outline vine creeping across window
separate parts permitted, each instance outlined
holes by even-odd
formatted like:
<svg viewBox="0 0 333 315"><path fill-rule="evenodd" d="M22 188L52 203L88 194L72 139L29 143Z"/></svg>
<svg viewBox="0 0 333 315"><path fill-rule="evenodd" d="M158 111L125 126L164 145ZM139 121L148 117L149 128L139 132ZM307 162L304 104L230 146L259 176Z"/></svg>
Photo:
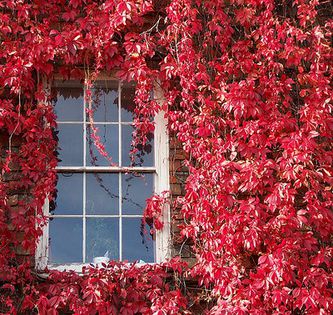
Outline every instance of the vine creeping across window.
<svg viewBox="0 0 333 315"><path fill-rule="evenodd" d="M167 172L167 139L165 125L162 116L156 119L155 132L149 136L151 142L144 147L140 147L134 163L131 161L130 154L133 128L134 98L134 86L128 83L124 84L115 80L106 80L96 81L91 91L94 122L94 127L98 129L99 138L112 162L100 154L96 147L86 109L84 85L78 81L56 81L53 90L55 96L54 103L58 126L57 131L59 164L57 168L57 192L54 201L48 205L49 224L46 232L48 241L44 241L44 250L48 266L79 265L93 262L101 258L131 262L136 261L149 263L163 260L166 256L167 231L163 231L155 237L150 234L148 225L142 223L142 214L146 200L155 192L160 192L168 189Z"/></svg>

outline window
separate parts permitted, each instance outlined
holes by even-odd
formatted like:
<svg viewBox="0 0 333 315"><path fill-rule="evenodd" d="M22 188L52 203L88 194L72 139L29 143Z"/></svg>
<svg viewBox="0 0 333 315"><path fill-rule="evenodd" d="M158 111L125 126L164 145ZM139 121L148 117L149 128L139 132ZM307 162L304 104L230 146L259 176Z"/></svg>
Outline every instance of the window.
<svg viewBox="0 0 333 315"><path fill-rule="evenodd" d="M133 128L132 124L134 108L134 85L109 79L95 82L92 92L95 126L101 141L112 160L113 164L100 154L95 145L86 112L84 97L84 85L78 81L55 81L54 88L56 97L54 103L58 126L57 132L60 162L57 168L57 192L54 204L45 204L45 210L50 219L37 250L37 267L41 269L47 265L53 267L64 265L68 268L86 263L92 263L96 257L107 257L111 259L131 262L136 261L149 263L163 261L168 255L168 212L166 208L164 218L166 223L163 231L159 232L154 236L150 235L148 226L142 226L142 212L146 201L154 192L159 193L168 189L168 141L165 122L162 113L155 117L155 129L154 134L149 135L150 143L140 149L135 164L131 163L130 155Z"/></svg>

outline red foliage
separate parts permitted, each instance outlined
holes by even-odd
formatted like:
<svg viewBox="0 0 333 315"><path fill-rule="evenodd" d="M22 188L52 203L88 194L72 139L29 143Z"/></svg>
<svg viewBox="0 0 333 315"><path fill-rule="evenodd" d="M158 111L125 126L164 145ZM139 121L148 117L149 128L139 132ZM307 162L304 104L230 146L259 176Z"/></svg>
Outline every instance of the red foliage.
<svg viewBox="0 0 333 315"><path fill-rule="evenodd" d="M325 1L219 0L173 0L164 8L158 8L158 2L130 0L111 1L75 0L26 1L2 0L0 4L0 131L8 141L7 152L2 152L0 191L0 313L14 314L36 310L41 314L53 314L68 310L78 314L184 314L189 307L176 283L167 284L166 266L127 267L114 262L107 268L86 270L83 276L72 273L51 273L47 281L40 283L32 271L30 263L17 261L13 247L33 252L44 220L39 218L45 198L54 190L56 158L54 154L56 144L51 133L56 124L49 96L44 90L44 83L58 73L65 77L85 77L81 67L94 72L88 79L88 84L102 71L118 71L119 79L136 81L136 113L133 146L145 143L147 134L154 128L150 118L163 108L170 122L169 129L177 135L189 157L186 162L190 172L186 185L186 196L179 200L185 220L180 234L193 240L197 264L185 272L209 290L201 298L215 303L208 311L212 314L327 314L333 309L332 288L332 232L333 226L332 203L332 137L333 129L332 106L332 52L330 43L333 22L323 15L331 7ZM157 81L165 94L165 103L160 107L149 92ZM145 215L156 218L160 212L161 200L152 198ZM34 197L20 199L14 212L10 198L13 191L22 191ZM169 264L179 277L185 273L178 261ZM25 233L22 242L17 236L18 231ZM151 17L155 19L152 24L146 23ZM18 137L20 141L19 147L14 145ZM98 131L94 137L98 145Z"/></svg>
<svg viewBox="0 0 333 315"><path fill-rule="evenodd" d="M186 307L186 300L181 293L175 282L170 277L173 261L162 265L150 265L138 266L134 264L128 265L116 262L112 262L99 268L88 267L83 269L83 275L72 272L63 273L54 271L50 273L47 283L39 286L37 291L34 292L34 297L37 302L38 310L43 314L55 314L57 309L74 312L76 314L142 314L176 314ZM26 303L28 310L30 304ZM28 299L32 299L29 295Z"/></svg>

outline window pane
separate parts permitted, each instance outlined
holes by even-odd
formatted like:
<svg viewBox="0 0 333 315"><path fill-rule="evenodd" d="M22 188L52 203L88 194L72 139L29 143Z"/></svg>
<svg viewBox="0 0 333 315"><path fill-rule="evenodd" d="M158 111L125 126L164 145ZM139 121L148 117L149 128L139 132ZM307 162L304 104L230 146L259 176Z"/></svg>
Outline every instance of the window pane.
<svg viewBox="0 0 333 315"><path fill-rule="evenodd" d="M92 105L94 121L97 122L114 122L118 121L118 81L97 81L94 85L92 92Z"/></svg>
<svg viewBox="0 0 333 315"><path fill-rule="evenodd" d="M56 202L56 206L54 214L82 214L83 200L83 174L67 173L58 173L57 192L57 196L55 202Z"/></svg>
<svg viewBox="0 0 333 315"><path fill-rule="evenodd" d="M154 166L154 137L153 132L148 135L149 142L143 147L140 145L138 148L139 150L135 157L135 160L133 166ZM130 157L131 146L132 138L132 133L135 127L128 125L122 125L122 166L130 166L132 165Z"/></svg>
<svg viewBox="0 0 333 315"><path fill-rule="evenodd" d="M118 164L118 146L119 148L118 126L116 125L96 124L95 127L99 129L97 133L105 150L108 154L108 156L112 158L112 163ZM87 127L87 150L86 159L87 165L96 166L110 166L110 164L106 157L101 155L96 147L94 140L92 136L90 127Z"/></svg>
<svg viewBox="0 0 333 315"><path fill-rule="evenodd" d="M131 84L127 83L122 86L121 97L121 121L124 122L132 122L134 113L135 105L134 99L135 95L135 85L130 83Z"/></svg>
<svg viewBox="0 0 333 315"><path fill-rule="evenodd" d="M117 174L113 174L91 173L86 175L86 186L87 191L86 198L87 198L86 205L86 210L87 214L119 214L119 175Z"/></svg>
<svg viewBox="0 0 333 315"><path fill-rule="evenodd" d="M60 159L59 165L64 166L79 166L83 165L83 124L58 124L59 133L58 134L59 141L58 144L58 150L59 154L58 158Z"/></svg>
<svg viewBox="0 0 333 315"><path fill-rule="evenodd" d="M57 121L83 121L83 112L84 96L83 87L81 83L77 81L67 81L65 82L58 82L55 87L56 99L54 103L55 108L55 112L57 116Z"/></svg>
<svg viewBox="0 0 333 315"><path fill-rule="evenodd" d="M151 197L154 189L153 184L153 174L136 174L133 173L129 174L122 174L122 214L142 214L144 209L146 205L146 199Z"/></svg>
<svg viewBox="0 0 333 315"><path fill-rule="evenodd" d="M93 262L93 257L101 257L106 256L112 259L119 259L119 218L87 218L87 245L86 249L87 257L87 262Z"/></svg>
<svg viewBox="0 0 333 315"><path fill-rule="evenodd" d="M54 218L50 220L49 227L50 244L49 253L49 262L58 264L63 263L72 263L76 262L78 263L82 262L82 219L78 218Z"/></svg>
<svg viewBox="0 0 333 315"><path fill-rule="evenodd" d="M143 227L141 218L123 218L123 260L134 261L138 260L139 261L141 260L147 263L150 262L154 262L154 242L152 236L149 231L149 227L145 224L145 230Z"/></svg>

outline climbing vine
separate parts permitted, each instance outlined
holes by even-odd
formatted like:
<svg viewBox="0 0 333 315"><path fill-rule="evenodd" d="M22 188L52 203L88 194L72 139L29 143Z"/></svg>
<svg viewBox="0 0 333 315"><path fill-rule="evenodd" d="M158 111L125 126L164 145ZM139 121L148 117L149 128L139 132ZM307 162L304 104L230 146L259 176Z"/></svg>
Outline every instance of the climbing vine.
<svg viewBox="0 0 333 315"><path fill-rule="evenodd" d="M309 0L276 1L270 0L178 0L162 1L128 0L33 0L0 0L0 136L1 140L0 225L0 314L56 314L67 312L77 314L177 314L195 313L195 305L211 314L329 314L333 308L332 289L332 236L333 224L332 203L333 127L332 104L332 8L329 1ZM56 76L85 80L89 97L89 87L101 72L116 76L121 80L136 82L133 148L148 141L147 135L155 128L151 117L162 110L169 122L168 129L180 141L186 156L183 162L189 171L185 196L176 200L184 223L179 226L183 241L189 241L196 258L194 266L188 267L178 259L159 265L141 267L114 262L100 269L86 268L82 273L50 271L47 279L34 272L32 256L21 257L17 252L34 254L37 240L47 219L42 216L43 201L54 192L57 143L54 138L55 116L47 87ZM160 213L167 194L150 198L145 215L155 220L156 228L161 228ZM163 100L151 99L151 91L157 84L164 93ZM190 290L185 284L187 279L195 279L198 290ZM98 130L94 130L94 141L99 144Z"/></svg>

